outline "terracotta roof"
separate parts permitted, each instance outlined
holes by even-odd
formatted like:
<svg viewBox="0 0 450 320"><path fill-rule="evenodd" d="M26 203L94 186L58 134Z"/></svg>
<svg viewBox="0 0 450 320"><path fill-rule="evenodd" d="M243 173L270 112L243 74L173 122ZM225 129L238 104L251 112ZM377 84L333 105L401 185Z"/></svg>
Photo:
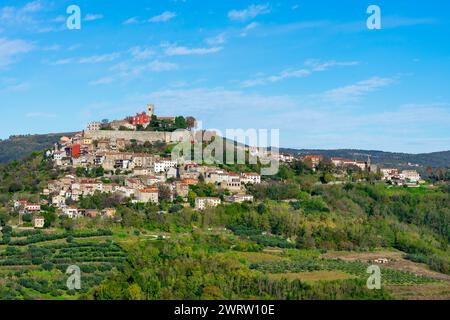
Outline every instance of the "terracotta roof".
<svg viewBox="0 0 450 320"><path fill-rule="evenodd" d="M145 188L147 189L143 189L139 190L139 192L144 193L157 193L159 192L157 188Z"/></svg>

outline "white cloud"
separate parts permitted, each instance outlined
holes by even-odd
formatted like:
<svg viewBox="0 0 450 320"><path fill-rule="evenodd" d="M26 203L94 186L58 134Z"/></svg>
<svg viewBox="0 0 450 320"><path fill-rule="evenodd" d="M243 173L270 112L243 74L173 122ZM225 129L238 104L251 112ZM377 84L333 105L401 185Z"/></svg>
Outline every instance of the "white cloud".
<svg viewBox="0 0 450 320"><path fill-rule="evenodd" d="M307 60L305 63L305 68L297 69L291 69L285 70L276 75L272 75L264 77L258 77L254 79L250 79L242 82L241 85L243 87L252 87L260 85L264 85L281 81L290 78L303 78L311 75L316 72L322 72L334 67L350 66L354 66L360 63L356 61L340 62L334 60L330 61L321 62L320 60Z"/></svg>
<svg viewBox="0 0 450 320"><path fill-rule="evenodd" d="M322 61L314 59L310 59L305 62L305 65L311 69L313 71L325 71L333 67L338 67L355 66L359 64L359 62L357 61L336 61L334 60L322 62Z"/></svg>
<svg viewBox="0 0 450 320"><path fill-rule="evenodd" d="M105 77L89 82L89 85L95 86L98 85L110 84L110 83L114 82L114 78L110 77Z"/></svg>
<svg viewBox="0 0 450 320"><path fill-rule="evenodd" d="M138 24L139 22L138 18L136 17L132 17L128 19L123 22L124 25Z"/></svg>
<svg viewBox="0 0 450 320"><path fill-rule="evenodd" d="M26 41L22 40L9 40L5 38L0 38L0 68L8 66L16 61L18 55L23 54L30 52L33 48L32 44Z"/></svg>
<svg viewBox="0 0 450 320"><path fill-rule="evenodd" d="M60 15L58 16L51 20L51 21L59 23L62 23L66 21L67 17L62 15Z"/></svg>
<svg viewBox="0 0 450 320"><path fill-rule="evenodd" d="M256 28L259 24L255 22L253 22L249 24L243 29L246 31L252 30Z"/></svg>
<svg viewBox="0 0 450 320"><path fill-rule="evenodd" d="M364 95L377 90L383 87L385 87L393 83L395 79L377 77L373 77L366 80L360 81L354 84L330 90L325 92L323 96L326 101L337 103L343 103L356 102L360 100Z"/></svg>
<svg viewBox="0 0 450 320"><path fill-rule="evenodd" d="M112 54L96 55L88 57L81 58L77 61L81 64L93 64L97 63L110 62L115 60L121 55L118 53L110 53Z"/></svg>
<svg viewBox="0 0 450 320"><path fill-rule="evenodd" d="M166 48L165 53L169 56L190 55L204 55L211 54L219 52L224 49L222 47L200 48L189 48L181 46L170 46Z"/></svg>
<svg viewBox="0 0 450 320"><path fill-rule="evenodd" d="M39 1L33 1L27 3L22 7L7 6L0 8L0 25L4 25L21 27L30 28L39 28L36 26L40 23L34 19L33 14L43 9L43 4Z"/></svg>
<svg viewBox="0 0 450 320"><path fill-rule="evenodd" d="M133 58L137 60L144 60L149 58L155 54L155 53L152 49L148 48L144 48L137 46L136 47L130 48L129 51Z"/></svg>
<svg viewBox="0 0 450 320"><path fill-rule="evenodd" d="M161 14L153 17L148 20L150 22L156 23L159 22L166 22L176 17L177 16L175 12L167 11L166 11Z"/></svg>
<svg viewBox="0 0 450 320"><path fill-rule="evenodd" d="M239 91L228 90L221 88L196 88L198 89L175 90L166 90L158 91L145 95L137 96L133 99L145 101L153 101L162 108L174 108L175 105L178 111L187 110L191 112L197 112L204 111L217 112L222 115L224 110L230 111L230 115L233 116L232 110L246 110L254 112L256 110L273 109L274 105L278 108L290 108L296 105L294 100L286 96L269 96L257 94L249 94ZM171 112L173 110L166 110Z"/></svg>
<svg viewBox="0 0 450 320"><path fill-rule="evenodd" d="M148 69L148 70L156 72L169 71L178 69L178 65L177 65L173 63L166 62L162 62L157 60L154 60L147 65Z"/></svg>
<svg viewBox="0 0 450 320"><path fill-rule="evenodd" d="M0 93L21 92L28 90L30 88L30 84L26 82L18 82L14 79L0 79Z"/></svg>
<svg viewBox="0 0 450 320"><path fill-rule="evenodd" d="M224 44L226 41L225 33L222 33L214 37L208 38L204 41L210 45L217 45Z"/></svg>
<svg viewBox="0 0 450 320"><path fill-rule="evenodd" d="M67 59L61 59L54 61L56 62L54 62L50 64L57 65L64 65L74 63L74 59L70 58L65 58Z"/></svg>
<svg viewBox="0 0 450 320"><path fill-rule="evenodd" d="M85 19L84 17L84 21L94 21L98 20L103 19L103 15L101 14L86 14Z"/></svg>
<svg viewBox="0 0 450 320"><path fill-rule="evenodd" d="M52 113L36 112L31 112L24 115L28 118L56 118L57 116L57 115Z"/></svg>
<svg viewBox="0 0 450 320"><path fill-rule="evenodd" d="M259 25L258 23L254 22L253 22L249 24L243 29L243 31L240 35L243 37L247 36L248 32L258 27Z"/></svg>
<svg viewBox="0 0 450 320"><path fill-rule="evenodd" d="M42 10L43 6L41 2L42 1L33 1L28 3L23 7L23 11L26 12L36 12Z"/></svg>
<svg viewBox="0 0 450 320"><path fill-rule="evenodd" d="M422 25L428 25L436 23L436 20L431 18L415 18L401 17L397 17L391 16L393 17L385 17L383 18L382 27L385 28L393 28L404 27Z"/></svg>
<svg viewBox="0 0 450 320"><path fill-rule="evenodd" d="M268 4L262 5L257 5L251 4L248 8L241 10L231 10L228 14L229 19L237 21L244 21L255 18L257 16L270 13L271 10L269 5Z"/></svg>
<svg viewBox="0 0 450 320"><path fill-rule="evenodd" d="M124 80L126 81L131 80L138 78L143 75L152 72L164 72L176 70L179 68L177 64L156 60L143 64L138 64L135 60L121 62L109 68L109 75L105 77L92 81L88 84L93 85L103 85L112 83L117 81Z"/></svg>
<svg viewBox="0 0 450 320"><path fill-rule="evenodd" d="M109 53L111 54L95 55L86 57L76 58L65 58L57 60L54 62L50 62L51 65L57 65L76 64L74 63L83 64L95 64L100 63L111 62L115 60L120 57L120 53Z"/></svg>
<svg viewBox="0 0 450 320"><path fill-rule="evenodd" d="M45 51L57 51L61 49L61 46L56 44L48 46L47 46L42 49Z"/></svg>

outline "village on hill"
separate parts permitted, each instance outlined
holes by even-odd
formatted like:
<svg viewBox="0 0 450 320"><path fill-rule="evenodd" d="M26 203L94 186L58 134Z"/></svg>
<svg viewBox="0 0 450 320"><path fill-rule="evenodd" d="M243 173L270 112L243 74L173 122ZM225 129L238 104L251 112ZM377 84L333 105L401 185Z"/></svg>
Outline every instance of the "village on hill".
<svg viewBox="0 0 450 320"><path fill-rule="evenodd" d="M228 203L254 202L254 196L247 192L248 187L263 183L264 178L260 173L247 170L240 172L230 172L219 166L200 163L182 158L174 159L167 154L167 150L181 138L172 133L180 129L190 131L195 128L196 120L192 117L156 117L154 105L149 104L146 111L121 120L96 122L89 123L85 130L70 137L62 137L53 149L46 151L45 156L52 161L55 168L66 170L67 174L59 179L50 181L41 194L43 198L42 203L31 203L17 198L14 203L14 210L20 213L33 215L33 227L44 228L45 220L39 215L42 204L53 206L60 215L75 219L84 216L94 218L98 216L115 219L115 208L106 208L102 210L82 209L77 205L81 199L98 194L106 194L123 199L129 199L132 203L143 204L151 203L157 205L162 201L176 204L180 206L192 206L198 211ZM328 183L340 183L348 170L371 173L390 184L411 187L418 186L422 178L416 171L408 170L401 172L397 169L381 168L371 163L370 158L366 161L351 160L340 158L327 159L318 155L296 156L267 152L268 156L281 163L303 162L313 170L322 165L330 165L341 170ZM189 191L200 183L210 184L223 191L223 197L192 197ZM246 152L259 152L253 147L246 147Z"/></svg>

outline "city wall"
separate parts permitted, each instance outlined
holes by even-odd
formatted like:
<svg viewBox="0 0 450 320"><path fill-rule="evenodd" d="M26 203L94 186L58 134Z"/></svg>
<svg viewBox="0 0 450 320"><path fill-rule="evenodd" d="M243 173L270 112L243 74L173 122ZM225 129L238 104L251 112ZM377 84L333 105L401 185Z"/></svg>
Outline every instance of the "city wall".
<svg viewBox="0 0 450 320"><path fill-rule="evenodd" d="M173 136L172 133L164 132L156 132L134 131L124 131L102 130L95 130L91 131L87 130L83 133L85 137L90 138L94 140L101 140L105 139L109 140L112 139L116 139L135 140L142 143L147 141L152 143L160 141L167 143L175 142L177 141L172 141L177 138Z"/></svg>

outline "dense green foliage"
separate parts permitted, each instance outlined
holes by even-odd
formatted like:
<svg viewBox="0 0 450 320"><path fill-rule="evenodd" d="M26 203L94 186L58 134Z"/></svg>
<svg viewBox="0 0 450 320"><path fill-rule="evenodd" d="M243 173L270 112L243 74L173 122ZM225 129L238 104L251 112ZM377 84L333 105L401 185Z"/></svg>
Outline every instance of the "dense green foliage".
<svg viewBox="0 0 450 320"><path fill-rule="evenodd" d="M230 240L219 236L208 236L194 235L193 240L187 239L178 241L143 243L130 250L123 273L117 273L95 289L92 296L96 299L175 299L179 300L220 299L381 299L390 297L385 291L370 291L366 289L362 281L356 280L329 282L323 282L313 285L299 281L275 280L271 279L264 274L250 269L237 258L221 253L230 250Z"/></svg>
<svg viewBox="0 0 450 320"><path fill-rule="evenodd" d="M69 243L48 244L36 246L32 245L24 247L8 246L6 250L0 251L0 280L2 284L0 291L0 298L5 299L57 299L61 298L72 299L88 293L92 288L100 284L113 269L120 269L123 264L125 254L120 247L111 242L73 242ZM82 278L81 277L81 291L69 290L66 283L67 279L66 270L70 265L76 265L80 267Z"/></svg>
<svg viewBox="0 0 450 320"><path fill-rule="evenodd" d="M39 193L46 186L48 181L57 178L59 175L59 171L53 168L51 161L45 160L41 153L34 153L23 161L14 161L6 165L0 165L0 195L23 192L34 193Z"/></svg>
<svg viewBox="0 0 450 320"><path fill-rule="evenodd" d="M35 135L24 135L12 136L8 139L4 140L0 140L0 163L6 163L15 160L19 160L23 159L27 157L33 152L41 151L52 147L56 143L57 143L62 136L69 136L74 134L72 133L59 133L55 134Z"/></svg>

